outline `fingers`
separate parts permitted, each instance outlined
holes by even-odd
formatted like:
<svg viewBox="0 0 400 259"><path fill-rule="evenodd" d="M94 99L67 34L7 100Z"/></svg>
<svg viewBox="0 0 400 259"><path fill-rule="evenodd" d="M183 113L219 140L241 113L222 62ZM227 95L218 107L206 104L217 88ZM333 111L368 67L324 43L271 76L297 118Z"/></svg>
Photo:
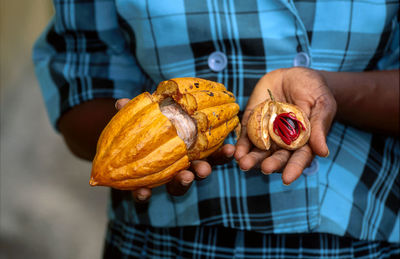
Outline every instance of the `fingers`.
<svg viewBox="0 0 400 259"><path fill-rule="evenodd" d="M187 170L183 170L178 173L170 182L166 184L167 191L172 195L179 196L183 195L187 192L191 185L194 179L194 175L191 171ZM140 188L132 192L132 196L133 195L135 201L139 203L143 203L147 202L150 198L152 193L151 189L147 188Z"/></svg>
<svg viewBox="0 0 400 259"><path fill-rule="evenodd" d="M264 151L257 148L253 148L252 151L245 155L239 160L238 161L239 166L243 171L247 171L255 167L258 167L265 158L271 154L271 152L269 151Z"/></svg>
<svg viewBox="0 0 400 259"><path fill-rule="evenodd" d="M247 104L241 121L242 125L241 135L236 144L236 150L234 156L237 161L241 160L243 157L249 153L253 146L251 142L247 136L247 123L249 119L252 112L256 106L263 102L268 98L268 94L266 90L270 85L271 83L268 76L264 76L256 85L249 99Z"/></svg>
<svg viewBox="0 0 400 259"><path fill-rule="evenodd" d="M293 152L293 153L287 150L281 149L275 152L269 157L264 160L261 165L262 172L265 174L270 174L279 171L283 169L282 176L282 180L285 185L288 185L295 181L302 173L304 169L310 165L314 157L313 153L309 145L306 145L301 148Z"/></svg>
<svg viewBox="0 0 400 259"><path fill-rule="evenodd" d="M122 109L122 108L131 100L127 98L123 98L118 100L117 100L115 104L115 108L118 110Z"/></svg>
<svg viewBox="0 0 400 259"><path fill-rule="evenodd" d="M212 170L211 166L208 162L201 160L192 161L190 170L184 170L178 173L170 182L166 184L167 190L171 195L180 196L185 194L189 189L196 177L199 180L203 179L210 175Z"/></svg>
<svg viewBox="0 0 400 259"><path fill-rule="evenodd" d="M151 196L152 192L151 189L147 188L139 188L139 189L132 191L132 195L135 201L139 203L143 203L148 201Z"/></svg>
<svg viewBox="0 0 400 259"><path fill-rule="evenodd" d="M312 110L310 118L311 128L311 135L309 141L312 150L315 154L319 156L326 157L329 155L329 150L326 141L326 137L333 120L336 113L336 105L335 100L326 96L320 96L316 101L315 105Z"/></svg>
<svg viewBox="0 0 400 259"><path fill-rule="evenodd" d="M195 174L198 178L203 179L207 177L211 174L212 170L211 166L208 162L201 160L196 160L191 162L191 170L196 173Z"/></svg>
<svg viewBox="0 0 400 259"><path fill-rule="evenodd" d="M249 139L248 139L247 135L243 136L241 136L238 140L236 144L236 150L234 154L235 159L238 161L242 158L247 154L248 154L253 146ZM243 130L245 134L247 134L248 133L244 129L242 130L242 134L243 134Z"/></svg>
<svg viewBox="0 0 400 259"><path fill-rule="evenodd" d="M183 195L187 192L191 185L194 179L194 175L191 171L187 170L182 170L184 171L179 172L170 182L166 184L167 191L172 195L179 196Z"/></svg>
<svg viewBox="0 0 400 259"><path fill-rule="evenodd" d="M247 122L252 110L246 110L244 113L242 121L242 126L241 135L237 141L236 144L236 150L234 154L235 159L238 161L244 156L249 153L249 152L253 145L252 144L247 136Z"/></svg>
<svg viewBox="0 0 400 259"><path fill-rule="evenodd" d="M264 174L270 174L274 172L280 171L283 167L284 168L291 154L291 152L287 150L283 149L280 149L264 160L261 165L261 169Z"/></svg>
<svg viewBox="0 0 400 259"><path fill-rule="evenodd" d="M211 165L211 166L215 165L224 164L232 160L232 158L235 152L235 146L231 144L225 144L211 155L207 158L207 160Z"/></svg>
<svg viewBox="0 0 400 259"><path fill-rule="evenodd" d="M314 156L311 149L309 145L306 145L301 148L297 150L293 153L288 161L284 170L282 174L282 180L285 185L288 185L295 181L302 173L304 169L310 165L314 157Z"/></svg>
<svg viewBox="0 0 400 259"><path fill-rule="evenodd" d="M196 177L199 180L203 179L207 177L211 174L212 170L211 165L206 161L200 160L196 160L191 162L190 170L183 170L178 173L171 181L166 184L166 187L169 194L176 196L180 196L185 194L189 189ZM140 203L147 202L151 196L151 189L147 188L140 188L132 192L135 201ZM219 152L224 155L233 155L234 151L234 145L226 145L226 147L221 149Z"/></svg>

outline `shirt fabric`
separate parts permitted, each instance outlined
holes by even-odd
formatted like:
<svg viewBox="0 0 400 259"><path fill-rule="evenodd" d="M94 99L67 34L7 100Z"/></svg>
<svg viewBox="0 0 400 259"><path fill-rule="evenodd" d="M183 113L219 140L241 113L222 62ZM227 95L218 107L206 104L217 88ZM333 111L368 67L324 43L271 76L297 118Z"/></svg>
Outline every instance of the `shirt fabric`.
<svg viewBox="0 0 400 259"><path fill-rule="evenodd" d="M35 45L33 58L50 119L56 129L60 115L82 102L101 97L132 98L145 91L152 92L160 81L178 77L198 77L221 82L236 95L238 103L243 110L255 84L264 74L276 69L292 67L300 52L309 59L309 68L331 71L358 71L399 69L399 3L394 0L252 0L196 1L186 0L144 1L124 0L68 1L54 0L56 15ZM327 139L330 155L327 159L318 157L314 160L314 167L289 186L283 186L280 174L264 175L258 170L242 172L235 162L216 167L211 175L203 181L195 182L183 197L170 196L163 186L154 189L150 203L146 205L135 204L129 192L112 190L109 216L111 221L124 226L126 232L134 231L133 226L141 224L157 227L206 226L225 227L242 231L247 230L265 234L318 232L372 241L400 242L399 186L400 146L399 140L388 136L377 135L336 122L334 122ZM228 63L222 71L214 72L208 64L209 57L216 51L224 53ZM226 143L235 143L231 136Z"/></svg>
<svg viewBox="0 0 400 259"><path fill-rule="evenodd" d="M126 259L143 258L169 258L173 259L182 258L212 258L231 259L236 258L253 259L282 258L286 259L295 258L304 258L311 259L322 258L326 259L331 258L351 259L358 258L370 259L385 258L396 258L400 253L400 246L395 243L359 240L347 237L342 237L325 233L293 234L265 234L261 233L214 226L181 227L169 228L157 228L149 226L137 225L133 228L118 222L111 221L109 225L103 259L109 259L122 258Z"/></svg>

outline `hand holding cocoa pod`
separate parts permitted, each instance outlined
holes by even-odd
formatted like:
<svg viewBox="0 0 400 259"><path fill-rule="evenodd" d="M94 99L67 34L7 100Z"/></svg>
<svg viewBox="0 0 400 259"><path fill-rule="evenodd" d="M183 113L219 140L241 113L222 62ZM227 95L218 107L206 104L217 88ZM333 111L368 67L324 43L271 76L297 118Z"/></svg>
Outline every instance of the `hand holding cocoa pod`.
<svg viewBox="0 0 400 259"><path fill-rule="evenodd" d="M112 119L103 131L99 139L95 158L93 162L90 184L108 186L125 190L133 190L145 187L152 188L170 182L178 172L189 168L191 161L206 158L220 148L228 134L238 125L239 121L237 114L240 108L235 102L235 97L221 84L198 78L177 78L161 82L153 94L146 92L134 98L121 109Z"/></svg>
<svg viewBox="0 0 400 259"><path fill-rule="evenodd" d="M235 158L243 171L259 167L263 173L268 174L275 172L282 171L282 180L284 184L290 184L300 176L302 172L311 162L315 155L322 156L327 156L329 152L326 142L326 137L336 112L336 102L324 79L317 71L309 69L296 67L288 69L280 69L270 72L260 79L255 87L246 107L242 120L242 133L236 145ZM268 95L268 88L273 93L274 100Z"/></svg>
<svg viewBox="0 0 400 259"><path fill-rule="evenodd" d="M198 181L207 178L212 172L212 167L215 165L225 164L233 159L233 155L235 151L235 146L231 144L224 144L223 146L213 153L208 157L200 160L192 160L189 168L178 172L172 179L170 182L166 183L166 189L169 194L175 196L180 196L185 194L190 188L194 180ZM141 187L132 191L132 195L135 201L142 203L148 201L152 195L152 189L145 187ZM123 98L116 101L115 106L118 111L120 110L132 100L127 98ZM239 131L239 125L234 129Z"/></svg>

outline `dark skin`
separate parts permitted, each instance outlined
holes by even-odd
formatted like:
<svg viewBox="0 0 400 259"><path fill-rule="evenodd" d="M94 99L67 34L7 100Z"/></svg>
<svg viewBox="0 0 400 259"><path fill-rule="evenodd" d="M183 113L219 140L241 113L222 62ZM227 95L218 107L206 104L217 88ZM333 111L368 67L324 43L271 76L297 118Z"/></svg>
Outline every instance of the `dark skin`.
<svg viewBox="0 0 400 259"><path fill-rule="evenodd" d="M359 128L365 130L377 133L393 135L398 136L400 131L399 114L400 108L399 104L400 100L399 93L400 85L399 80L400 70L393 70L391 71L348 72L334 72L318 71L326 80L338 104L338 108L336 118L342 122Z"/></svg>
<svg viewBox="0 0 400 259"><path fill-rule="evenodd" d="M399 130L399 71L382 71L354 73L346 72L333 72L319 71L303 68L292 68L276 70L264 76L257 84L248 103L241 124L246 125L250 113L255 106L268 98L267 88L271 90L277 100L298 105L308 115L311 125L311 135L308 143L294 152L282 149L271 151L263 151L253 147L247 136L245 127L243 127L242 134L236 145L235 157L242 169L247 170L258 166L264 174L270 174L274 172L282 171L282 180L284 184L289 185L299 177L304 169L310 164L315 155L325 157L330 154L325 140L334 118L365 130L394 135L398 134Z"/></svg>
<svg viewBox="0 0 400 259"><path fill-rule="evenodd" d="M96 149L97 141L103 129L111 119L117 112L115 105L116 99L95 99L76 106L62 115L58 123L59 129L70 151L76 156L82 159L92 161L95 155Z"/></svg>
<svg viewBox="0 0 400 259"><path fill-rule="evenodd" d="M213 164L227 162L234 157L242 169L247 170L258 167L266 174L282 170L282 180L284 184L290 184L300 176L303 169L307 167L315 155L322 156L330 155L326 142L326 136L334 118L365 130L397 136L399 132L399 71L347 72L333 72L319 71L303 68L278 69L267 74L257 83L246 107L242 122L245 126L249 115L256 105L268 98L267 87L271 90L277 100L296 104L302 108L310 118L312 131L309 143L295 152L280 149L273 152L259 150L253 147L246 134L245 127L243 127L242 134L236 145L225 145L206 160L193 161L191 167L178 173L174 179L166 185L168 192L173 195L182 195L188 190L195 179L200 180L205 178L211 173ZM95 148L97 140L102 130L116 111L125 105L128 99L121 99L116 102L112 99L97 99L77 106L64 114L59 121L59 128L69 148L76 156L88 160L92 160L95 154ZM151 197L151 189L141 188L133 192L134 199L141 202L146 201Z"/></svg>

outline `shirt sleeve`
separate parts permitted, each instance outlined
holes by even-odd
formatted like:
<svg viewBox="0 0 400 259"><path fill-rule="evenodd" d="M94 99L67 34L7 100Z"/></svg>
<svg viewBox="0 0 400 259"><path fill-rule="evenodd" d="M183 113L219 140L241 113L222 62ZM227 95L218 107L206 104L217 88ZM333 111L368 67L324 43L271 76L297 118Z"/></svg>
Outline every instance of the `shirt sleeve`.
<svg viewBox="0 0 400 259"><path fill-rule="evenodd" d="M400 67L400 38L399 17L398 15L393 18L392 23L391 34L389 38L385 53L385 55L379 60L377 64L377 68L380 70L388 70L399 69Z"/></svg>
<svg viewBox="0 0 400 259"><path fill-rule="evenodd" d="M35 66L35 72L38 78L50 120L53 126L57 130L57 121L64 112L83 102L97 98L132 98L145 90L151 83L150 79L143 73L130 49L130 43L120 26L114 2L109 0L101 1L54 1L55 15L44 32L37 41L33 49L33 59Z"/></svg>

